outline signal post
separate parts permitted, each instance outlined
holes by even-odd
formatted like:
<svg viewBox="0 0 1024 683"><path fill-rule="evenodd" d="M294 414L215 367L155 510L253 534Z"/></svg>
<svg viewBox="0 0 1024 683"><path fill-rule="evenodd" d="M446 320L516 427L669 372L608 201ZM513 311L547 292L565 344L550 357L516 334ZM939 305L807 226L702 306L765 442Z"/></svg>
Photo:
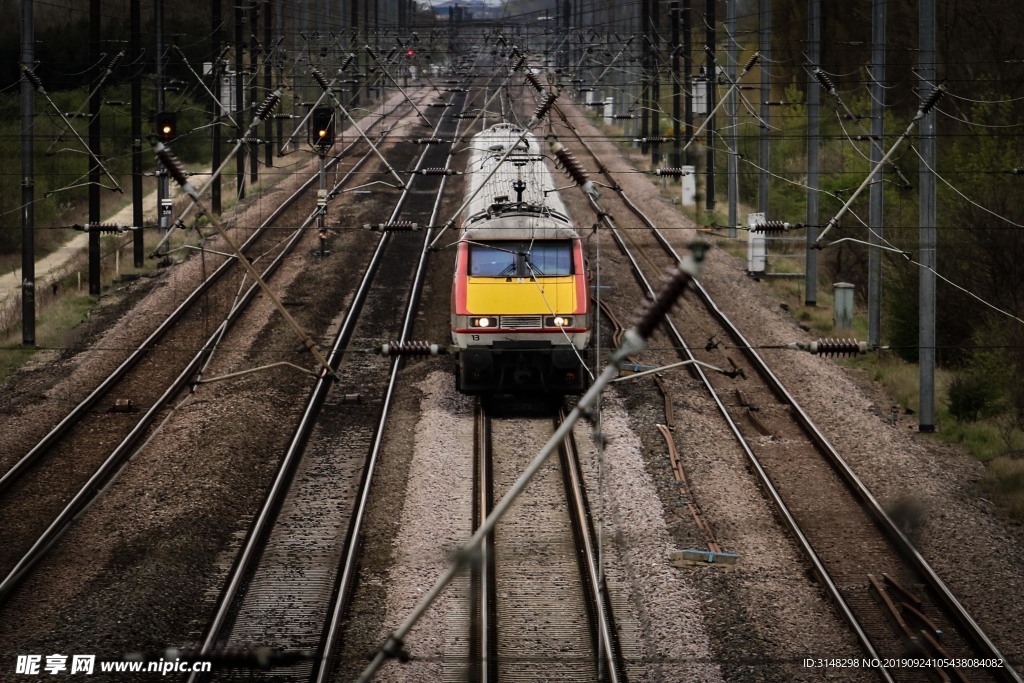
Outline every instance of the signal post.
<svg viewBox="0 0 1024 683"><path fill-rule="evenodd" d="M156 174L157 180L157 188L158 228L166 232L170 227L173 210L173 203L169 191L169 179L164 169L159 169ZM176 136L176 112L161 111L156 114L155 124L157 138L166 145Z"/></svg>
<svg viewBox="0 0 1024 683"><path fill-rule="evenodd" d="M310 132L310 143L316 148L319 159L319 183L317 209L317 224L319 240L318 256L323 257L329 253L326 249L327 233L325 223L327 207L326 168L326 158L328 150L333 146L335 139L335 111L333 107L321 106L313 110Z"/></svg>

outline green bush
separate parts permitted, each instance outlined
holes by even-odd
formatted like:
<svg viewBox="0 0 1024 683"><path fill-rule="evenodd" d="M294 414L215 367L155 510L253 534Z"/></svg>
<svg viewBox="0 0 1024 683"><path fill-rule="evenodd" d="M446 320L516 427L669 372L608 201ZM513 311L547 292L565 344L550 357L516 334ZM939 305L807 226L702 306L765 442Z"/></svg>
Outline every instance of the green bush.
<svg viewBox="0 0 1024 683"><path fill-rule="evenodd" d="M955 375L949 386L950 414L960 422L975 422L984 417L990 417L998 413L1002 408L1002 399L998 385L990 377L982 373L960 372Z"/></svg>

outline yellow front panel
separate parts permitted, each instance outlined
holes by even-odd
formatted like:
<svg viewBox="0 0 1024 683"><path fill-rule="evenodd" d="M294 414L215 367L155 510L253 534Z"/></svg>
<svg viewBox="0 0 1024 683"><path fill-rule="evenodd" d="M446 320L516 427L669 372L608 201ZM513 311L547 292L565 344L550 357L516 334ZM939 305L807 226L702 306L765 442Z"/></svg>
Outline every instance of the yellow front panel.
<svg viewBox="0 0 1024 683"><path fill-rule="evenodd" d="M466 306L469 314L529 314L548 315L554 313L573 313L577 308L575 279L571 276L534 280L523 278L512 278L511 281L501 278L468 278Z"/></svg>

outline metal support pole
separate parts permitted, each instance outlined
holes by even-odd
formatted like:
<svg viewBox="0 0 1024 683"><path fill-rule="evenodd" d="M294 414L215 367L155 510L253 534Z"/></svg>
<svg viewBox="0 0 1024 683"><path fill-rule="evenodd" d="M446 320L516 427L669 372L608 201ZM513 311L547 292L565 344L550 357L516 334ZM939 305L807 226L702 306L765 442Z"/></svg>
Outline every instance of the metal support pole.
<svg viewBox="0 0 1024 683"><path fill-rule="evenodd" d="M263 0L264 38L264 88L267 93L271 92L273 87L272 78L272 73L279 44L273 42L271 15L271 0ZM269 168L273 166L273 154L274 142L273 119L268 118L264 125L265 148L264 163ZM272 53L275 55L274 59L271 59Z"/></svg>
<svg viewBox="0 0 1024 683"><path fill-rule="evenodd" d="M762 57L760 64L760 92L762 100L760 107L759 166L759 183L758 202L759 210L766 218L770 218L769 211L770 206L769 195L770 185L769 181L770 153L770 127L769 129L771 90L770 73L772 17L771 0L760 0L760 50Z"/></svg>
<svg viewBox="0 0 1024 683"><path fill-rule="evenodd" d="M235 100L232 109L237 124L236 129L236 138L241 139L244 133L242 126L242 115L244 99L244 9L240 0L235 0L234 11L234 26L235 30L234 49L235 80L234 84ZM245 196L246 149L244 145L238 152L236 158L236 172L237 198L241 201Z"/></svg>
<svg viewBox="0 0 1024 683"><path fill-rule="evenodd" d="M259 98L256 86L258 74L259 53L255 38L259 22L259 4L253 2L249 7L249 32L250 36L249 43L249 62L252 73L250 80L249 101L254 104ZM258 149L255 143L247 143L246 149L249 162L250 176L250 184L258 184L259 177L258 170L259 160Z"/></svg>
<svg viewBox="0 0 1024 683"><path fill-rule="evenodd" d="M811 307L817 305L817 249L813 248L817 237L817 230L815 226L819 225L820 149L820 87L812 72L807 75L807 187L806 240L807 248L805 258L805 305ZM821 63L821 0L808 0L808 57L813 64L817 65Z"/></svg>
<svg viewBox="0 0 1024 683"><path fill-rule="evenodd" d="M919 168L920 206L920 241L919 328L919 355L920 391L919 432L935 432L935 396L936 332L935 325L936 303L936 278L934 270L937 264L936 195L936 182L933 172L936 162L936 117L934 111L929 111L921 120L919 130L921 157ZM929 92L937 83L936 54L936 0L919 0L919 55L920 93Z"/></svg>
<svg viewBox="0 0 1024 683"><path fill-rule="evenodd" d="M881 251L877 247L881 245L884 217L884 184L879 177L869 188L869 243L875 247L868 250L868 344L871 349L880 346L881 320ZM872 137L874 141L870 151L870 159L873 166L878 165L882 155L884 128L884 114L886 91L884 87L886 66L886 18L887 0L873 0L871 85L872 101Z"/></svg>
<svg viewBox="0 0 1024 683"><path fill-rule="evenodd" d="M641 139L646 140L650 135L650 116L651 112L650 99L651 50L650 43L650 25L649 0L640 0L640 32L641 46L640 113ZM645 141L641 145L641 152L647 154L647 145Z"/></svg>
<svg viewBox="0 0 1024 683"><path fill-rule="evenodd" d="M283 24L282 17L282 0L273 0L274 11L273 11L275 35L275 45L278 49L275 53L275 66L278 71L279 84L284 82L284 60L282 54L284 42ZM284 140L284 119L279 117L276 121L276 140ZM292 60L294 64L296 52L292 51Z"/></svg>
<svg viewBox="0 0 1024 683"><path fill-rule="evenodd" d="M653 80L650 100L651 104L651 135L657 138L661 136L660 114L661 108L660 77L662 61L660 39L660 11L657 0L650 0L651 6L650 18L651 24L651 69ZM661 164L660 142L653 142L651 150L651 164L656 167Z"/></svg>
<svg viewBox="0 0 1024 683"><path fill-rule="evenodd" d="M682 166L681 155L681 125L682 121L681 102L680 48L680 12L678 0L671 1L670 16L672 35L671 39L672 59L672 99L673 139L672 167L678 167Z"/></svg>
<svg viewBox="0 0 1024 683"><path fill-rule="evenodd" d="M99 165L100 145L100 114L101 94L98 88L93 88L88 101L89 115L88 136L91 158L88 176L88 213L90 225L101 223L100 204L100 169ZM89 295L98 297L101 292L101 279L100 275L101 261L100 237L98 232L90 232L88 241L89 277ZM101 59L100 48L100 39L101 5L100 0L90 0L90 64L97 65Z"/></svg>
<svg viewBox="0 0 1024 683"><path fill-rule="evenodd" d="M683 82L685 94L683 101L683 128L687 144L693 139L693 83L689 80L693 73L693 55L689 54L693 47L691 37L693 30L691 23L693 16L690 5L690 0L683 0L682 32L683 36ZM683 163L689 166L693 166L693 152L684 152Z"/></svg>
<svg viewBox="0 0 1024 683"><path fill-rule="evenodd" d="M706 175L706 209L709 213L715 210L715 156L714 152L715 122L713 113L716 81L715 62L711 54L706 56L707 96L708 115L707 128ZM715 0L707 0L705 13L706 33L706 45L710 48L709 52L713 52L716 44L716 15Z"/></svg>
<svg viewBox="0 0 1024 683"><path fill-rule="evenodd" d="M34 134L34 88L28 77L22 73L21 90L22 191L21 196L22 222L22 345L35 346L35 265L34 242L34 160L33 152ZM21 64L30 69L35 67L34 44L34 0L21 0Z"/></svg>
<svg viewBox="0 0 1024 683"><path fill-rule="evenodd" d="M726 112L729 123L728 144L730 152L727 161L728 237L737 238L739 184L738 115L738 95L735 89L730 89L727 99ZM727 0L726 34L730 36L728 51L728 72L731 83L736 83L739 54L738 42L736 38L737 19L736 14L736 0Z"/></svg>
<svg viewBox="0 0 1024 683"><path fill-rule="evenodd" d="M223 73L221 67L222 23L221 0L211 0L211 77L212 81L210 89L215 95L212 104L212 119L214 123L212 130L212 148L211 167L215 169L222 165L221 144L222 138L221 123L223 116L223 108L226 103L223 96L222 81ZM211 212L216 215L221 215L222 203L221 178L218 176L212 179L211 194Z"/></svg>
<svg viewBox="0 0 1024 683"><path fill-rule="evenodd" d="M132 156L132 182L133 226L142 228L144 220L143 193L142 119L142 73L140 69L135 69L131 81L131 122ZM142 55L141 38L141 0L130 0L130 50L131 60L140 60ZM138 229L133 232L133 263L135 268L143 267L145 258L144 247L144 230Z"/></svg>
<svg viewBox="0 0 1024 683"><path fill-rule="evenodd" d="M157 112L163 112L165 105L164 88L165 84L164 67L164 7L163 0L154 0L154 23L156 44L155 57L155 107ZM165 200L169 200L169 180L166 174L158 170L157 177L157 194L158 228L163 231L169 230L171 214L164 212Z"/></svg>

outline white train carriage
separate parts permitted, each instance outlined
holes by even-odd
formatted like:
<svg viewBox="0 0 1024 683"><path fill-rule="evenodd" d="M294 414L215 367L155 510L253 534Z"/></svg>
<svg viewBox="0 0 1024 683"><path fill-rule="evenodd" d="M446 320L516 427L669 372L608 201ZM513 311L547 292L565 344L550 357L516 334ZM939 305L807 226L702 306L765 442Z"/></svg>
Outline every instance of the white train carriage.
<svg viewBox="0 0 1024 683"><path fill-rule="evenodd" d="M589 286L580 237L572 225L535 137L508 123L493 126L473 137L471 158L467 167L466 197L469 201L464 214L453 283L451 326L453 343L457 348L457 380L459 389L466 393L564 394L582 392L588 384L586 362L591 330Z"/></svg>

